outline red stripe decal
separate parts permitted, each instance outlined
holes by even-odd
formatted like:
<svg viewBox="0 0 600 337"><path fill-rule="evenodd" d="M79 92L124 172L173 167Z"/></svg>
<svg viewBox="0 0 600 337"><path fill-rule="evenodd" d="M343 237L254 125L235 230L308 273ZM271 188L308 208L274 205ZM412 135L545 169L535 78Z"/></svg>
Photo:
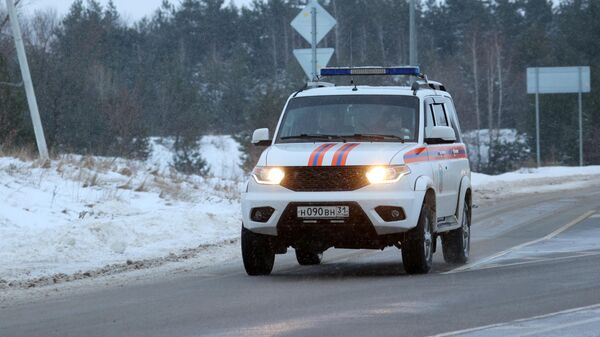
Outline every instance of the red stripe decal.
<svg viewBox="0 0 600 337"><path fill-rule="evenodd" d="M315 157L319 151L323 149L325 147L329 145L330 144L323 144L319 146L311 153L311 154L308 161L308 166L314 166L313 164Z"/></svg>
<svg viewBox="0 0 600 337"><path fill-rule="evenodd" d="M346 165L346 161L348 156L351 151L359 145L360 144L354 143L356 144L351 144L348 148L344 153L342 156L341 166L345 166Z"/></svg>
<svg viewBox="0 0 600 337"><path fill-rule="evenodd" d="M332 159L331 166L337 166L337 163L341 154L350 146L353 144L346 144L342 145L335 153Z"/></svg>
<svg viewBox="0 0 600 337"><path fill-rule="evenodd" d="M420 147L422 148L417 148L409 151L404 154L404 159L405 163L414 163L418 162L427 161L429 160L427 149L426 147Z"/></svg>
<svg viewBox="0 0 600 337"><path fill-rule="evenodd" d="M461 145L459 146L433 146L418 148L412 150L405 153L404 158L405 163L412 163L428 161L444 160L459 159L463 159L467 158L466 147Z"/></svg>
<svg viewBox="0 0 600 337"><path fill-rule="evenodd" d="M327 151L328 151L336 145L337 144L328 144L327 146L323 148L323 149L319 155L318 159L317 166L322 166L322 163L325 155Z"/></svg>

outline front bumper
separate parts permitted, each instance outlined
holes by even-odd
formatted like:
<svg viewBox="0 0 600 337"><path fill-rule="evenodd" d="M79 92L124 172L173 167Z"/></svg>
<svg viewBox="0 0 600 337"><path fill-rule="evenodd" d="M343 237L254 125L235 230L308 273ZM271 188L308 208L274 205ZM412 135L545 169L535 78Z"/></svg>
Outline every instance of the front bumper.
<svg viewBox="0 0 600 337"><path fill-rule="evenodd" d="M352 203L360 207L370 222L375 231L379 235L402 233L414 228L417 224L425 191L415 191L411 185L410 179L406 177L398 182L390 184L369 185L354 191L332 192L295 192L278 185L261 185L250 179L246 192L242 194L242 212L244 227L257 233L278 236L278 224L284 211L288 205L310 204L314 205L321 203L329 205L337 203L341 205ZM402 207L406 216L405 220L395 221L384 221L374 209L379 206L391 206ZM252 209L259 207L271 207L275 210L267 222L253 222L250 217Z"/></svg>

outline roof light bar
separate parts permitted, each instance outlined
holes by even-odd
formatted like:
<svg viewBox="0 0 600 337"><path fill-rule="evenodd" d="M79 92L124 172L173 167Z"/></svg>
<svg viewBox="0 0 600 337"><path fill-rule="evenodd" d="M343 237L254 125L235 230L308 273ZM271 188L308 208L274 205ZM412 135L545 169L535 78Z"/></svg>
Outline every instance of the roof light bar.
<svg viewBox="0 0 600 337"><path fill-rule="evenodd" d="M421 75L419 66L402 66L398 67L339 67L321 68L321 76L348 76L371 75L406 75L419 76Z"/></svg>

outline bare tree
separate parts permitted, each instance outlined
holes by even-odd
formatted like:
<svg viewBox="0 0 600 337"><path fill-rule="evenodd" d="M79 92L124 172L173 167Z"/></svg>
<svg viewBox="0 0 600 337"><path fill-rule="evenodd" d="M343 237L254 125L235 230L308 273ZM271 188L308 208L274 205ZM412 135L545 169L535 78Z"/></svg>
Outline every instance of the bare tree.
<svg viewBox="0 0 600 337"><path fill-rule="evenodd" d="M502 124L502 117L503 107L504 91L503 74L502 61L503 59L502 54L502 50L499 41L498 34L495 34L494 39L494 45L496 52L496 64L498 79L498 93L497 116L497 128L500 128Z"/></svg>
<svg viewBox="0 0 600 337"><path fill-rule="evenodd" d="M478 49L477 38L477 33L475 32L472 36L470 46L471 51L472 71L474 91L474 105L476 120L476 125L477 133L476 131L477 154L477 163L476 167L478 171L481 163L481 146L480 142L479 131L481 128L481 124L479 100L480 100L479 93L478 57L477 53Z"/></svg>
<svg viewBox="0 0 600 337"><path fill-rule="evenodd" d="M487 79L486 83L487 95L487 100L488 144L488 158L492 157L493 148L492 147L494 135L494 119L493 115L494 111L494 95L495 91L496 71L495 53L496 49L492 45L488 43L486 48L487 56L487 62L486 66L487 70Z"/></svg>

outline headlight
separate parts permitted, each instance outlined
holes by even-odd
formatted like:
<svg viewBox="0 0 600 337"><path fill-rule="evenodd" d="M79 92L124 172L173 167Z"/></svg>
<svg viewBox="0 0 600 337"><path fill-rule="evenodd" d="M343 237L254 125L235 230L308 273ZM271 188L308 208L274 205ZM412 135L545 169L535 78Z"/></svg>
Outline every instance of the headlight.
<svg viewBox="0 0 600 337"><path fill-rule="evenodd" d="M406 166L403 165L399 166L376 166L371 168L367 171L366 175L368 179L371 184L390 183L396 182L400 180L404 176L410 173L410 169Z"/></svg>
<svg viewBox="0 0 600 337"><path fill-rule="evenodd" d="M266 184L277 185L282 181L285 176L284 172L281 168L277 167L255 167L252 174L257 183L262 184Z"/></svg>

